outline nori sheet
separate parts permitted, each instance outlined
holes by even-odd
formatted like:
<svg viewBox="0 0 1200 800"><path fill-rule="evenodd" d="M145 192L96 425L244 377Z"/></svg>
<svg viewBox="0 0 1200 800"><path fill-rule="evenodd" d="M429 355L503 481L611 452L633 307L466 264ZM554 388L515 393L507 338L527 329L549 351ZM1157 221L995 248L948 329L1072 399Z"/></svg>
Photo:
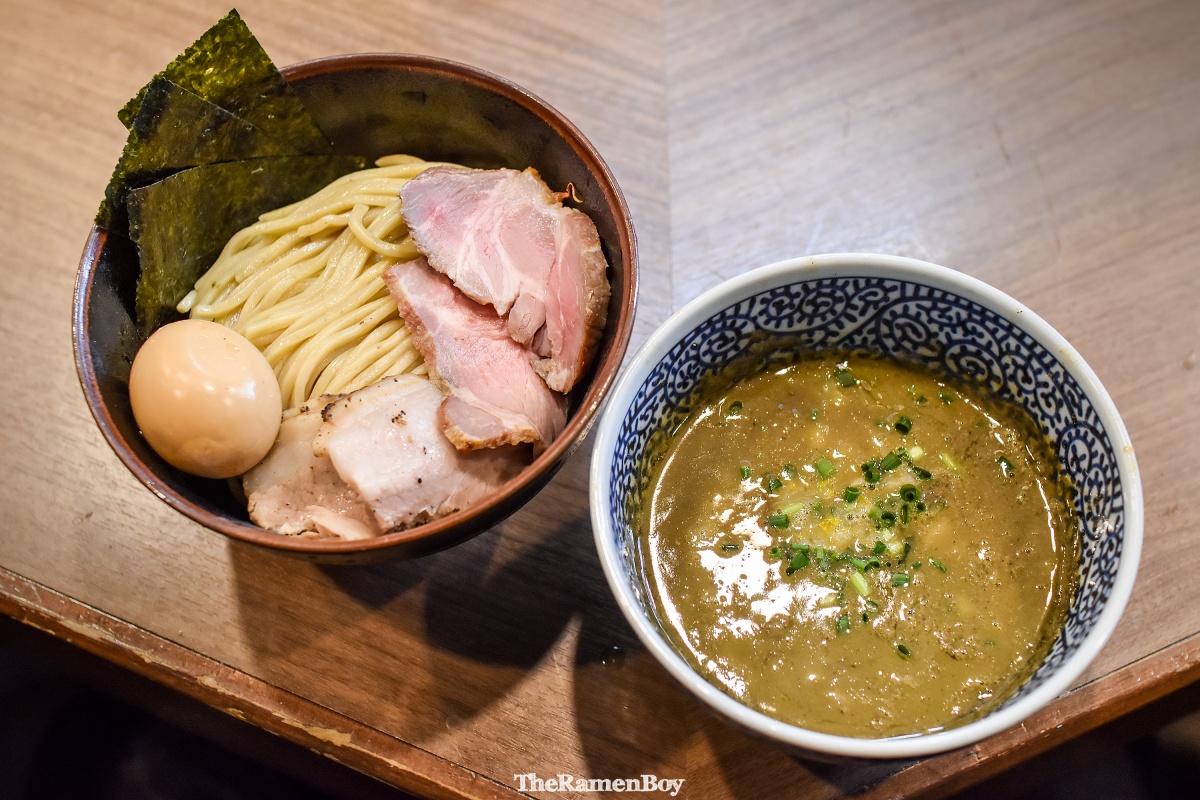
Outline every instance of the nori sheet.
<svg viewBox="0 0 1200 800"><path fill-rule="evenodd" d="M158 181L175 171L193 166L252 158L300 154L290 143L271 137L245 120L162 77L157 77L147 86L124 149L106 190L104 203L95 221L110 233L126 235L129 227L125 201L128 190Z"/></svg>
<svg viewBox="0 0 1200 800"><path fill-rule="evenodd" d="M130 233L138 248L142 269L135 294L139 333L143 339L159 326L179 315L174 308L215 260L233 234L255 221L262 213L307 197L342 175L368 166L364 157L303 155L274 157L200 166L180 171L160 181L131 191L128 196Z"/></svg>
<svg viewBox="0 0 1200 800"><path fill-rule="evenodd" d="M163 70L159 75L244 119L269 135L290 143L301 153L330 153L331 145L235 9L231 11ZM118 112L119 119L128 128L132 126L148 87L144 88Z"/></svg>

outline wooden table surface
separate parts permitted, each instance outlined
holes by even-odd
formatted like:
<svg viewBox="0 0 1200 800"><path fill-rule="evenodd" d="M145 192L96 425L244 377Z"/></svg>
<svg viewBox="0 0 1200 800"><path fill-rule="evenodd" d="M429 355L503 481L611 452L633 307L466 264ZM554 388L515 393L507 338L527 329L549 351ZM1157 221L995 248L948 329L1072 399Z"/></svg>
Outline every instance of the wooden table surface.
<svg viewBox="0 0 1200 800"><path fill-rule="evenodd" d="M827 766L798 761L708 715L638 645L608 593L591 542L586 492L589 445L582 448L543 493L508 521L463 547L416 562L364 568L321 568L230 542L171 511L134 480L104 443L83 402L71 356L69 310L78 255L125 134L114 113L138 87L226 11L229 0L5 0L0 28L0 209L5 222L0 263L0 369L10 410L0 435L0 611L375 776L428 797L514 798L518 774L686 778L682 797L730 798L944 795L981 779L1200 677L1200 610L1190 584L1200 565L1189 508L1200 492L1200 371L1195 370L1200 326L1200 4L1186 0L1011 0L977 4L927 0L844 2L561 0L240 3L243 15L279 64L344 52L411 51L465 61L511 78L566 113L605 155L632 206L640 246L642 286L635 345L677 306L720 280L773 260L819 252L870 251L924 258L977 276L1025 302L1073 342L1110 390L1132 434L1147 496L1146 539L1137 586L1119 629L1076 687L1022 725L965 750L911 763Z"/></svg>

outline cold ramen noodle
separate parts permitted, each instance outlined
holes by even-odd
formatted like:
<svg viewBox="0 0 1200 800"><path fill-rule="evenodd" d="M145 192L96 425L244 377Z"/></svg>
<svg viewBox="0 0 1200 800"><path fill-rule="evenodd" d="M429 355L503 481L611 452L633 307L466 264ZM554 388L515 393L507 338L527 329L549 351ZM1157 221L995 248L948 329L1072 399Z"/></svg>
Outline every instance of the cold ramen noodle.
<svg viewBox="0 0 1200 800"><path fill-rule="evenodd" d="M643 498L638 533L642 565L660 621L679 651L709 681L752 708L791 724L830 734L881 737L931 732L965 723L1001 704L1034 672L1063 625L1076 582L1077 536L1065 487L1057 474L1053 453L1025 412L893 359L841 354L797 358L705 393L670 440Z"/></svg>

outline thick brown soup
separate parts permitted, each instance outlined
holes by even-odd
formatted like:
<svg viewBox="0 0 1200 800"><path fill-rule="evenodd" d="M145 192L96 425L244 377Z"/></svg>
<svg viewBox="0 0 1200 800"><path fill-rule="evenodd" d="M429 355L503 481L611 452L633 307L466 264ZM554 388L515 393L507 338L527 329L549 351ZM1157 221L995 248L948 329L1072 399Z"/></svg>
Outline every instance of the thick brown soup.
<svg viewBox="0 0 1200 800"><path fill-rule="evenodd" d="M1077 532L1051 450L1025 412L942 381L926 371L886 358L832 355L808 358L746 378L704 397L674 435L644 497L639 533L643 565L661 621L677 647L708 680L752 708L789 723L832 734L880 737L926 732L962 724L1004 701L1029 677L1059 633L1076 584Z"/></svg>

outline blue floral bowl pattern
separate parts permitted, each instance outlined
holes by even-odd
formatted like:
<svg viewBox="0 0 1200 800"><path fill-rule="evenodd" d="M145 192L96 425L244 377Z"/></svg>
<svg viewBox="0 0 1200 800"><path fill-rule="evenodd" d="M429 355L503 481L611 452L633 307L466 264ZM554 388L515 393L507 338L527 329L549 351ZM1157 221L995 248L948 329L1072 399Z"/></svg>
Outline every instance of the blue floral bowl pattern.
<svg viewBox="0 0 1200 800"><path fill-rule="evenodd" d="M1025 408L1054 446L1063 471L1075 488L1074 501L1081 539L1079 587L1063 631L1033 677L990 718L1016 706L1057 675L1092 637L1084 666L1115 624L1110 604L1119 573L1135 570L1141 535L1140 483L1136 487L1136 547L1126 560L1128 482L1137 479L1127 436L1107 395L1072 348L1035 315L989 287L940 267L885 257L859 257L881 268L854 269L844 261L855 257L818 257L795 262L790 274L786 264L764 268L762 281L742 276L740 291L694 301L709 306L690 328L684 319L674 319L674 343L650 341L638 358L657 350L639 366L645 373L636 389L618 390L601 426L611 426L611 454L597 452L607 469L593 469L593 481L607 481L606 507L592 512L606 517L602 527L625 578L624 585L646 619L654 619L635 561L633 518L649 478L648 464L665 445L670 432L685 418L701 380L771 338L782 337L809 351L859 351L888 354L921 364L949 377L982 387ZM1133 576L1126 575L1114 613L1121 613ZM894 755L919 755L931 749L899 748ZM841 258L822 271L820 261ZM603 555L606 548L598 528L597 540Z"/></svg>

